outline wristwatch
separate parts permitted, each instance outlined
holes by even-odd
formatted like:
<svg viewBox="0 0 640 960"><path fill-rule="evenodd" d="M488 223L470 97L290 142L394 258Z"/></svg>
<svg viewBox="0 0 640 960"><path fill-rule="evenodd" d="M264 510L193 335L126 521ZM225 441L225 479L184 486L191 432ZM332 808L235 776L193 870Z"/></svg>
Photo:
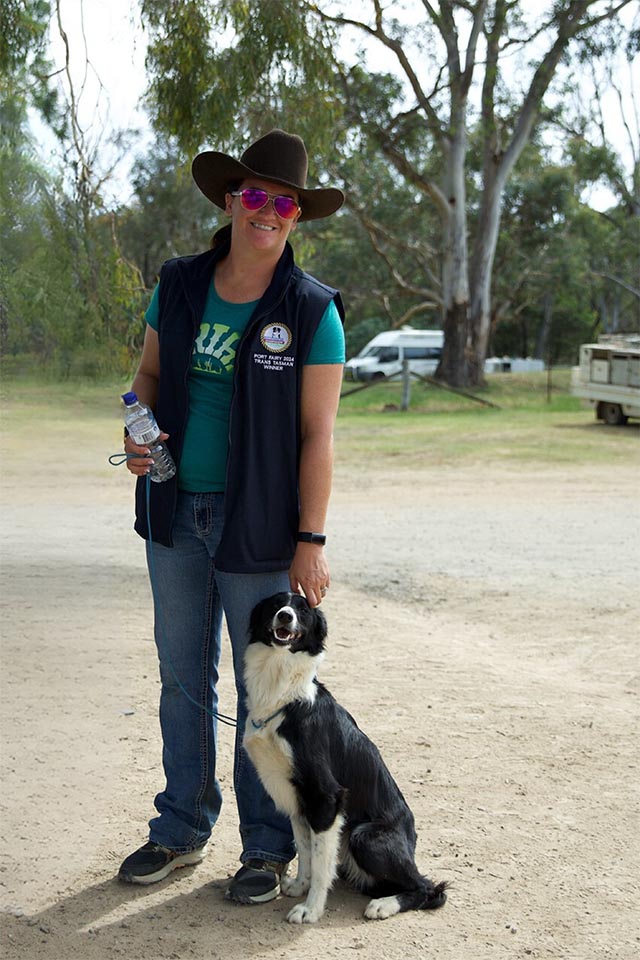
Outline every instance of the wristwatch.
<svg viewBox="0 0 640 960"><path fill-rule="evenodd" d="M302 532L298 532L297 537L298 542L306 542L318 545L325 545L326 541L326 536L320 533L308 532L304 531Z"/></svg>

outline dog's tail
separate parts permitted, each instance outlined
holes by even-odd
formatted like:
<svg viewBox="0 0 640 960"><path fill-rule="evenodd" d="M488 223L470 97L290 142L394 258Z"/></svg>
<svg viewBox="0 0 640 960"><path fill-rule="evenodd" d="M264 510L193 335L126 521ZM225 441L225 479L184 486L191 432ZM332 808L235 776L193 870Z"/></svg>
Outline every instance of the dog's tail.
<svg viewBox="0 0 640 960"><path fill-rule="evenodd" d="M436 885L426 877L421 877L418 885L413 889L370 901L365 911L365 916L369 919L385 919L399 913L411 910L423 910L436 909L443 906L447 899L446 890L448 885L445 881Z"/></svg>
<svg viewBox="0 0 640 960"><path fill-rule="evenodd" d="M419 886L414 890L399 894L400 908L401 912L407 910L429 910L441 908L445 903L447 898L446 890L448 886L447 882L442 882L435 884L426 877L421 877Z"/></svg>
<svg viewBox="0 0 640 960"><path fill-rule="evenodd" d="M446 891L450 885L446 882L442 882L435 884L427 878L423 877L423 883L420 888L421 902L413 909L423 909L427 910L440 908L445 904L447 897Z"/></svg>

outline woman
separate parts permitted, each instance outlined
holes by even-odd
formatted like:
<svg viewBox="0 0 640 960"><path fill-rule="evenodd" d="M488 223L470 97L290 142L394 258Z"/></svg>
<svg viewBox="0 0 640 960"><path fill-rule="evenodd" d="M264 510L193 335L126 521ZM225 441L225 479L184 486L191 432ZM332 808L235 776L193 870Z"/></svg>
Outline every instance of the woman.
<svg viewBox="0 0 640 960"><path fill-rule="evenodd" d="M136 530L145 538L154 583L155 633L162 682L160 714L166 787L154 800L159 815L150 821L149 842L125 859L118 876L126 882L154 883L179 866L200 862L223 801L215 774L217 687L223 611L231 641L238 699L234 778L242 844L241 865L225 896L242 904L264 902L278 895L280 874L295 852L289 821L275 810L241 745L246 714L243 665L250 611L261 598L291 587L318 606L331 581L324 551L324 527L331 484L333 427L337 411L344 359L343 308L339 293L299 270L287 240L299 221L329 216L345 199L339 189L306 189L307 153L301 138L275 129L249 146L239 161L219 152L200 153L193 162L193 176L200 190L230 218L212 251L166 262L149 309L143 352L131 389L153 408L178 466L177 478L151 486L150 525L147 529L145 474L149 471L148 449L125 439L125 451L143 456L127 463L138 478Z"/></svg>

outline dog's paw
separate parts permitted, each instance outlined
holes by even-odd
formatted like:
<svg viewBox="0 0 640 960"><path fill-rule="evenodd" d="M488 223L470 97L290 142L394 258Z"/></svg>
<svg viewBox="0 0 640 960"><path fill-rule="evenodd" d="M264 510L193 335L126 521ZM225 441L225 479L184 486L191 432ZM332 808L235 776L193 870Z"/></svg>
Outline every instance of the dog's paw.
<svg viewBox="0 0 640 960"><path fill-rule="evenodd" d="M294 905L287 916L287 921L293 924L314 923L320 918L322 911L316 910L307 906L306 902Z"/></svg>
<svg viewBox="0 0 640 960"><path fill-rule="evenodd" d="M386 919L398 913L400 909L400 906L397 897L391 896L378 899L372 899L367 906L363 915L368 919L375 919L379 920Z"/></svg>
<svg viewBox="0 0 640 960"><path fill-rule="evenodd" d="M295 876L297 877L283 877L281 881L281 892L285 895L291 897L298 897L306 895L310 886L310 882L307 878L302 878Z"/></svg>

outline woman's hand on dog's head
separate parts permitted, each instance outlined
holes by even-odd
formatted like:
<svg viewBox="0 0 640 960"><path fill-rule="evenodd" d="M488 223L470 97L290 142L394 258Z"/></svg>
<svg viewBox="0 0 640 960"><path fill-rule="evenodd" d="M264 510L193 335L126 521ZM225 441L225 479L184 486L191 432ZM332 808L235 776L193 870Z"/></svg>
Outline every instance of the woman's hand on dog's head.
<svg viewBox="0 0 640 960"><path fill-rule="evenodd" d="M330 573L323 546L305 542L299 542L289 572L289 578L292 591L304 594L311 607L318 607L330 585Z"/></svg>

